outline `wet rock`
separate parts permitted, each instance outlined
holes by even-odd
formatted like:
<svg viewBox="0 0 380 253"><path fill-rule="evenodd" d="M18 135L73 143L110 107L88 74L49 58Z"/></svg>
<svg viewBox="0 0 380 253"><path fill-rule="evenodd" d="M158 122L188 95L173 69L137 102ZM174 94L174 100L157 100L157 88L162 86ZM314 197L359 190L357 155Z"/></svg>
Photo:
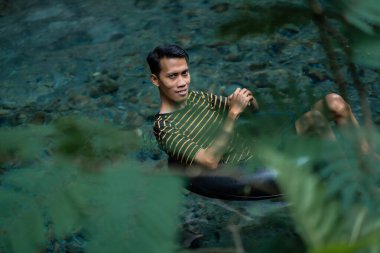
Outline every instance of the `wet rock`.
<svg viewBox="0 0 380 253"><path fill-rule="evenodd" d="M93 41L91 36L85 31L76 31L58 38L48 46L49 49L54 51L55 50L70 49L68 48L76 47L82 45L91 44Z"/></svg>
<svg viewBox="0 0 380 253"><path fill-rule="evenodd" d="M288 24L286 25L282 28L280 29L279 33L285 36L290 37L294 35L299 33L300 32L300 28L297 26L292 24Z"/></svg>
<svg viewBox="0 0 380 253"><path fill-rule="evenodd" d="M10 0L0 0L0 17L1 17L5 15L9 13L8 12L12 9L11 8Z"/></svg>
<svg viewBox="0 0 380 253"><path fill-rule="evenodd" d="M68 106L71 108L75 108L82 107L89 103L89 101L88 97L81 95L71 95L68 99Z"/></svg>
<svg viewBox="0 0 380 253"><path fill-rule="evenodd" d="M220 4L216 4L210 7L211 10L217 13L221 13L225 12L229 10L229 3L218 3Z"/></svg>
<svg viewBox="0 0 380 253"><path fill-rule="evenodd" d="M280 54L282 51L287 45L287 40L281 39L277 39L269 45L268 48L269 53L274 54L272 55Z"/></svg>
<svg viewBox="0 0 380 253"><path fill-rule="evenodd" d="M68 18L72 16L73 15L67 7L61 4L55 4L57 5L53 5L40 8L33 11L29 15L26 19L28 21L38 21L47 19L59 16L63 18Z"/></svg>
<svg viewBox="0 0 380 253"><path fill-rule="evenodd" d="M222 58L226 61L231 62L240 62L244 59L244 55L242 54L230 54Z"/></svg>
<svg viewBox="0 0 380 253"><path fill-rule="evenodd" d="M35 112L30 119L29 122L33 124L43 124L47 122L48 120L48 115L43 111L37 111L39 112Z"/></svg>
<svg viewBox="0 0 380 253"><path fill-rule="evenodd" d="M123 37L123 30L118 23L109 21L107 20L100 20L98 21L93 23L92 27L88 30L88 34L91 36L94 43L101 43L109 41L118 39Z"/></svg>
<svg viewBox="0 0 380 253"><path fill-rule="evenodd" d="M104 83L99 86L99 91L104 94L111 94L117 92L119 88L119 85L116 83L109 81L111 82L108 82Z"/></svg>
<svg viewBox="0 0 380 253"><path fill-rule="evenodd" d="M8 117L9 117L11 111L9 110L4 109L0 109L0 126L6 125L8 121Z"/></svg>
<svg viewBox="0 0 380 253"><path fill-rule="evenodd" d="M193 39L191 35L183 34L181 35L179 35L177 39L178 44L185 48L188 48L191 44L193 41Z"/></svg>
<svg viewBox="0 0 380 253"><path fill-rule="evenodd" d="M128 99L129 102L134 104L138 103L139 100L137 96L133 96Z"/></svg>
<svg viewBox="0 0 380 253"><path fill-rule="evenodd" d="M156 5L156 1L146 0L135 0L134 2L134 6L137 8L145 10L145 9L149 9L155 6Z"/></svg>
<svg viewBox="0 0 380 253"><path fill-rule="evenodd" d="M12 111L8 109L4 109L0 108L0 117L8 115L8 114Z"/></svg>
<svg viewBox="0 0 380 253"><path fill-rule="evenodd" d="M119 89L119 86L114 80L105 78L107 79L102 79L97 81L101 83L99 86L91 86L89 89L89 93L92 98L96 98L105 95L112 94L116 93Z"/></svg>
<svg viewBox="0 0 380 253"><path fill-rule="evenodd" d="M159 108L159 104L157 100L158 99L154 99L158 96L156 95L151 94L147 94L143 96L140 99L141 103L150 108L156 109Z"/></svg>
<svg viewBox="0 0 380 253"><path fill-rule="evenodd" d="M253 63L249 65L249 70L251 71L255 71L262 70L266 68L271 66L271 64L267 62L255 62L257 63Z"/></svg>
<svg viewBox="0 0 380 253"><path fill-rule="evenodd" d="M303 70L304 74L309 77L312 81L314 83L322 82L328 80L329 78L329 77L326 72L327 71L322 70L318 68L308 67L304 67Z"/></svg>
<svg viewBox="0 0 380 253"><path fill-rule="evenodd" d="M16 126L24 124L27 118L27 116L23 113L21 113L17 112L13 114L8 117L8 124L11 126Z"/></svg>
<svg viewBox="0 0 380 253"><path fill-rule="evenodd" d="M125 123L125 128L128 129L135 129L142 126L145 121L144 122L144 118L137 113L133 111L129 111L127 114L126 120Z"/></svg>
<svg viewBox="0 0 380 253"><path fill-rule="evenodd" d="M100 102L97 104L100 106L110 107L115 105L114 98L110 95L105 95L107 96L103 96L100 98Z"/></svg>
<svg viewBox="0 0 380 253"><path fill-rule="evenodd" d="M227 45L230 43L227 41L213 41L215 42L212 42L206 45L208 46L206 47L215 48Z"/></svg>
<svg viewBox="0 0 380 253"><path fill-rule="evenodd" d="M119 72L115 71L113 72L108 74L108 77L113 80L115 80L115 81L119 79L121 74Z"/></svg>
<svg viewBox="0 0 380 253"><path fill-rule="evenodd" d="M173 13L177 13L182 12L184 7L183 6L178 0L173 0L169 1L169 4L166 4L161 8L165 11L169 13L171 12Z"/></svg>

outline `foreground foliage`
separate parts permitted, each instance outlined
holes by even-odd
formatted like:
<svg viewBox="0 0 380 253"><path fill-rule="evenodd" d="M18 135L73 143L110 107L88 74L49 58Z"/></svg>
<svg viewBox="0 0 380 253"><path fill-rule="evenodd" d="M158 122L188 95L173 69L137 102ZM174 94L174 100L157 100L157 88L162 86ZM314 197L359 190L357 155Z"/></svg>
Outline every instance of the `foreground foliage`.
<svg viewBox="0 0 380 253"><path fill-rule="evenodd" d="M121 131L102 123L87 120L66 118L50 125L0 129L0 252L38 252L49 248L52 243L80 235L87 243L82 249L87 252L176 252L176 236L179 209L181 202L181 180L173 176L155 172L140 163L131 161L127 155L141 148L140 137L134 132ZM290 137L285 139L283 133L263 135L255 147L264 164L272 166L279 172L279 183L290 205L290 212L295 228L304 241L308 252L316 253L325 252L337 253L346 252L380 252L380 221L378 217L380 202L378 195L379 176L378 161L371 156L364 156L358 152L358 144L353 136L364 136L371 141L374 151L379 151L380 139L377 131L368 129L363 133L338 133L338 143L326 143L311 139L296 141ZM288 23L301 24L313 18L321 30L321 40L327 52L334 46L342 50L347 58L347 64L357 63L372 67L380 67L379 33L380 18L380 5L373 0L353 1L349 0L319 1L310 0L303 5L280 4L268 7L252 5L248 16L244 16L222 28L225 33L234 32L239 34L271 32ZM327 53L333 72L337 62L333 54ZM330 18L340 22L338 27L329 25ZM334 43L324 39L326 34L333 35ZM242 252L244 246L238 244L234 252ZM335 73L338 86L342 82L339 73ZM366 107L365 98L361 95L363 111ZM268 121L267 125L278 125L278 121ZM349 68L355 80L355 68ZM291 11L298 15L283 15ZM277 145L279 139L283 139L281 145Z"/></svg>
<svg viewBox="0 0 380 253"><path fill-rule="evenodd" d="M0 193L1 202L0 215L0 252L39 252L45 248L49 248L49 244L77 235L84 237L89 244L84 247L87 252L171 252L175 249L175 233L178 220L178 213L181 196L181 179L163 174L158 175L141 164L127 159L125 154L134 150L139 138L134 132L120 131L99 122L93 122L88 120L64 119L51 126L32 126L13 129L1 129L0 135L1 143L0 149L1 167L5 170L1 176ZM160 241L160 248L155 244Z"/></svg>

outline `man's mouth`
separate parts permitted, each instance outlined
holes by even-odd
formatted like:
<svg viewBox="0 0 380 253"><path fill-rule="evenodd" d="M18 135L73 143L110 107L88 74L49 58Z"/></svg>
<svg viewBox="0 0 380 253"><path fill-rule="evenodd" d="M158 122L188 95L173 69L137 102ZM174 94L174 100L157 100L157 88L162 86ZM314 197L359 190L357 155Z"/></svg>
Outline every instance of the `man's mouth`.
<svg viewBox="0 0 380 253"><path fill-rule="evenodd" d="M182 89L184 90L176 91L177 95L178 94L182 96L188 95L187 94L187 89Z"/></svg>

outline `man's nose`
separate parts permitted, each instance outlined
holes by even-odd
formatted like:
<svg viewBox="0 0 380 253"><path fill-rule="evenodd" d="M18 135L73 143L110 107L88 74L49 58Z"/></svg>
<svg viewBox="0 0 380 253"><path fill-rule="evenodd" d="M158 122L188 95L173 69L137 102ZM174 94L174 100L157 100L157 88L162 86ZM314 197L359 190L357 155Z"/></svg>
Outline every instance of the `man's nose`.
<svg viewBox="0 0 380 253"><path fill-rule="evenodd" d="M184 77L180 76L178 82L179 80L178 84L179 86L183 86L187 85L188 80L186 79L188 78Z"/></svg>

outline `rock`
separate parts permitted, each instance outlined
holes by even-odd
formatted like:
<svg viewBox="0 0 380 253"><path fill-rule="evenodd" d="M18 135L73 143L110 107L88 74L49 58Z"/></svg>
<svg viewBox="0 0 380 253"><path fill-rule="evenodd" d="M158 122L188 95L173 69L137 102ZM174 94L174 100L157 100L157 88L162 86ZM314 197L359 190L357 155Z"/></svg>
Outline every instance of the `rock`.
<svg viewBox="0 0 380 253"><path fill-rule="evenodd" d="M210 7L211 10L217 13L221 13L225 12L229 10L229 3L218 3L220 4L216 4Z"/></svg>
<svg viewBox="0 0 380 253"><path fill-rule="evenodd" d="M158 95L148 94L146 94L140 98L140 102L146 106L153 109L157 109L159 108Z"/></svg>
<svg viewBox="0 0 380 253"><path fill-rule="evenodd" d="M266 62L255 62L257 63L253 63L249 65L249 70L251 71L255 71L262 70L270 66L271 66L271 64Z"/></svg>
<svg viewBox="0 0 380 253"><path fill-rule="evenodd" d="M134 5L136 8L143 9L143 10L151 8L155 6L155 1L147 0L135 0L134 3Z"/></svg>
<svg viewBox="0 0 380 253"><path fill-rule="evenodd" d="M33 124L43 124L47 122L48 120L48 115L43 111L37 111L39 112L35 112L33 116L30 118L29 122Z"/></svg>
<svg viewBox="0 0 380 253"><path fill-rule="evenodd" d="M222 58L226 61L231 62L240 62L244 59L244 55L242 54L230 54Z"/></svg>
<svg viewBox="0 0 380 253"><path fill-rule="evenodd" d="M137 96L134 96L130 97L128 101L131 103L135 104L138 103L139 100Z"/></svg>
<svg viewBox="0 0 380 253"><path fill-rule="evenodd" d="M113 40L124 37L123 30L118 24L118 23L106 20L104 20L100 19L95 21L92 26L88 31L88 34L91 36L94 43L101 43Z"/></svg>
<svg viewBox="0 0 380 253"><path fill-rule="evenodd" d="M10 0L0 0L0 17L1 17L7 14L11 9L11 7Z"/></svg>
<svg viewBox="0 0 380 253"><path fill-rule="evenodd" d="M113 94L117 92L119 89L119 84L113 80L108 78L104 76L102 76L96 80L98 81L96 82L100 83L100 85L96 87L92 86L89 89L90 96L93 98L95 98L99 97L103 95Z"/></svg>
<svg viewBox="0 0 380 253"><path fill-rule="evenodd" d="M188 48L191 44L193 41L193 39L191 35L186 34L182 34L177 37L177 40L178 44L185 48Z"/></svg>
<svg viewBox="0 0 380 253"><path fill-rule="evenodd" d="M117 92L119 88L119 86L118 84L111 81L109 81L109 82L101 84L99 87L99 91L104 94L111 94Z"/></svg>
<svg viewBox="0 0 380 253"><path fill-rule="evenodd" d="M72 16L73 14L62 4L58 4L54 5L48 6L32 11L26 19L26 21L38 21L47 19L59 16L61 17L68 18Z"/></svg>
<svg viewBox="0 0 380 253"><path fill-rule="evenodd" d="M280 29L279 33L285 36L290 37L294 35L299 33L300 32L300 28L297 26L293 24L288 24L286 25Z"/></svg>
<svg viewBox="0 0 380 253"><path fill-rule="evenodd" d="M89 101L88 97L81 95L71 95L68 99L68 106L71 108L75 108L82 107L89 103Z"/></svg>
<svg viewBox="0 0 380 253"><path fill-rule="evenodd" d="M19 113L17 112L15 113L9 117L8 118L8 124L11 126L16 126L24 124L27 117L24 113Z"/></svg>
<svg viewBox="0 0 380 253"><path fill-rule="evenodd" d="M129 111L127 114L126 120L125 121L125 125L126 129L135 129L142 126L144 122L144 118L137 113L132 111Z"/></svg>
<svg viewBox="0 0 380 253"><path fill-rule="evenodd" d="M12 110L5 109L1 109L0 107L0 117L8 115L11 111Z"/></svg>
<svg viewBox="0 0 380 253"><path fill-rule="evenodd" d="M303 70L304 74L309 77L312 81L314 83L322 82L327 80L330 79L326 72L327 71L322 70L318 68L310 67L304 67Z"/></svg>
<svg viewBox="0 0 380 253"><path fill-rule="evenodd" d="M100 98L100 102L97 104L100 106L110 107L115 105L114 98L110 95L105 95Z"/></svg>

